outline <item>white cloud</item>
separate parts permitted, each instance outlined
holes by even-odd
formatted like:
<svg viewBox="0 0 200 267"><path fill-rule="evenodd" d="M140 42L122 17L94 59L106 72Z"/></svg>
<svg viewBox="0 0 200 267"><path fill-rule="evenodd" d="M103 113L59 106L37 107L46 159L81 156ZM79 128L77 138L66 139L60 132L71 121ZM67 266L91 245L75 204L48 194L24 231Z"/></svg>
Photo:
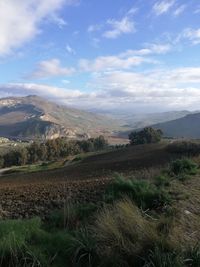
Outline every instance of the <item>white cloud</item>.
<svg viewBox="0 0 200 267"><path fill-rule="evenodd" d="M153 64L157 63L157 61L143 57L137 56L124 57L118 56L101 56L93 60L81 59L79 62L80 69L83 71L90 72L99 72L103 71L103 72L112 70L129 69L133 67L137 66L143 63L153 63Z"/></svg>
<svg viewBox="0 0 200 267"><path fill-rule="evenodd" d="M73 49L68 43L66 46L66 49L69 54L76 55L76 53L75 49Z"/></svg>
<svg viewBox="0 0 200 267"><path fill-rule="evenodd" d="M87 30L89 32L95 32L101 30L103 26L102 24L97 24L93 25L90 25Z"/></svg>
<svg viewBox="0 0 200 267"><path fill-rule="evenodd" d="M132 56L141 56L161 54L165 54L170 51L172 50L172 46L169 44L157 44L151 43L153 44L147 44L146 43L145 48L138 50L128 50L120 54L121 57Z"/></svg>
<svg viewBox="0 0 200 267"><path fill-rule="evenodd" d="M155 64L159 62L151 58L149 58L146 56L160 54L164 54L170 51L172 47L168 44L148 44L145 49L137 50L128 50L120 54L111 56L101 56L96 58L92 60L82 59L79 62L79 66L82 71L91 72L102 72L114 70L130 69L136 66L138 66L144 63L148 63Z"/></svg>
<svg viewBox="0 0 200 267"><path fill-rule="evenodd" d="M60 17L55 14L54 13L50 19L56 24L57 24L60 29L64 28L63 27L68 25L68 24L64 19Z"/></svg>
<svg viewBox="0 0 200 267"><path fill-rule="evenodd" d="M127 15L134 15L138 12L138 8L136 7L132 7L132 8L128 10Z"/></svg>
<svg viewBox="0 0 200 267"><path fill-rule="evenodd" d="M182 5L177 8L176 9L173 13L174 16L176 17L183 13L185 10L187 6L186 5Z"/></svg>
<svg viewBox="0 0 200 267"><path fill-rule="evenodd" d="M68 89L59 87L55 87L43 84L27 83L9 83L11 84L0 85L0 94L6 94L15 95L13 96L20 95L28 95L35 94L39 96L46 97L50 99L54 99L54 100L62 102L64 100L69 99L78 98L82 96L83 94L78 90Z"/></svg>
<svg viewBox="0 0 200 267"><path fill-rule="evenodd" d="M199 108L200 94L200 68L178 68L180 69L164 70L158 70L150 72L142 73L118 71L105 73L95 77L93 81L89 84L97 93L96 98L96 104L100 105L100 99L110 107L120 108L124 106L124 105L130 108L139 108L144 107L148 110L149 107L158 107L161 109L180 109L184 108L197 109Z"/></svg>
<svg viewBox="0 0 200 267"><path fill-rule="evenodd" d="M40 79L59 76L65 76L73 74L76 71L72 68L70 68L62 67L60 61L57 59L50 59L52 60L41 61L36 68L28 77L32 79Z"/></svg>
<svg viewBox="0 0 200 267"><path fill-rule="evenodd" d="M123 34L133 33L137 30L135 29L135 25L134 21L128 16L126 16L121 19L122 20L109 19L107 22L107 23L111 28L111 29L106 31L103 33L103 37L111 39L114 39L118 37Z"/></svg>
<svg viewBox="0 0 200 267"><path fill-rule="evenodd" d="M96 58L94 61L92 61L84 59L80 60L80 63L79 63L81 70L91 72L89 71L95 72L106 71L110 70L123 69L128 69L132 67L137 66L144 62L152 62L142 57L138 57L134 56L135 57L122 58L114 56L108 56L102 57L104 56Z"/></svg>
<svg viewBox="0 0 200 267"><path fill-rule="evenodd" d="M161 15L168 12L174 5L175 4L175 0L164 0L162 1L156 2L153 7L153 11L154 11L156 15Z"/></svg>
<svg viewBox="0 0 200 267"><path fill-rule="evenodd" d="M200 28L196 29L188 28L186 29L185 29L179 38L184 38L188 39L195 45L200 44Z"/></svg>
<svg viewBox="0 0 200 267"><path fill-rule="evenodd" d="M200 93L200 68L178 68L169 70L165 69L160 69L148 72L113 71L102 73L98 73L98 75L93 75L93 77L88 85L89 93L62 87L55 87L42 84L26 83L19 83L3 85L0 85L0 94L5 96L6 94L17 95L35 94L63 103L81 108L85 108L114 109L133 109L139 111L159 110L176 109L199 109Z"/></svg>
<svg viewBox="0 0 200 267"><path fill-rule="evenodd" d="M26 42L32 39L41 32L41 23L46 19L52 18L56 23L62 25L66 23L58 16L57 11L59 11L64 4L72 5L78 2L75 0L36 0L1 0L0 3L0 55L5 55L13 51L12 50L21 46Z"/></svg>

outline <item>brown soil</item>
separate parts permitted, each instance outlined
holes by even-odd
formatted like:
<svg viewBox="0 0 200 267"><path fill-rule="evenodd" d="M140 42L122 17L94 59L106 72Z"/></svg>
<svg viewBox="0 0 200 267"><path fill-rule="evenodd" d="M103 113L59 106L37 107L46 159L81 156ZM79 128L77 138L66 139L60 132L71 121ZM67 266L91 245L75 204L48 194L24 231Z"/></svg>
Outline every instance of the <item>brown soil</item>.
<svg viewBox="0 0 200 267"><path fill-rule="evenodd" d="M5 218L17 218L38 216L45 217L51 210L61 208L68 199L71 198L76 201L84 202L89 201L95 202L101 199L106 186L110 180L110 174L114 172L119 172L128 173L132 171L154 167L158 167L167 163L172 159L172 155L165 151L165 145L158 145L136 146L109 152L88 157L81 161L81 162L58 169L33 173L4 175L0 179L0 217Z"/></svg>

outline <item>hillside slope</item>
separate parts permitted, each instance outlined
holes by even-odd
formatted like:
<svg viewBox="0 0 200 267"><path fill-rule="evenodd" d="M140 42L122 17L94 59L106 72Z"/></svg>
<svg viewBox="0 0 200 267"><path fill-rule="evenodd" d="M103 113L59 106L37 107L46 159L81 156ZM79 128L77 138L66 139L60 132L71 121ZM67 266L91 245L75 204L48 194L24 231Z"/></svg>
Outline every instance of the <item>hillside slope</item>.
<svg viewBox="0 0 200 267"><path fill-rule="evenodd" d="M187 115L191 114L191 112L186 110L181 110L183 111L170 111L166 112L148 113L139 113L127 112L113 111L101 113L99 112L101 114L105 114L111 117L120 121L124 128L136 129L141 128L159 123L161 123L181 118ZM98 112L98 110L95 111Z"/></svg>
<svg viewBox="0 0 200 267"><path fill-rule="evenodd" d="M200 113L195 113L197 114L191 114L179 119L174 120L163 123L161 123L153 125L154 128L158 128L162 130L164 134L164 136L169 137L182 138L180 137L188 138L192 138L197 139L195 138L200 138Z"/></svg>
<svg viewBox="0 0 200 267"><path fill-rule="evenodd" d="M62 136L66 136L70 138L77 138L100 135L101 134L112 134L112 131L117 130L119 126L116 121L103 116L97 115L89 112L81 111L77 109L70 108L53 103L36 96L29 96L25 97L13 97L0 99L0 136L11 138L22 138L26 139L39 138L48 139Z"/></svg>

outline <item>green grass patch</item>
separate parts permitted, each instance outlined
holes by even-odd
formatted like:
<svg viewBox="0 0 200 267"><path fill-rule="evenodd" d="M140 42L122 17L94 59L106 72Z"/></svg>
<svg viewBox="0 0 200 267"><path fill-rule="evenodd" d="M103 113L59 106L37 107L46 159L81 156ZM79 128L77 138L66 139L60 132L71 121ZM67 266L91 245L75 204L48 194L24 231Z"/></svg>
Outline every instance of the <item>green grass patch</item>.
<svg viewBox="0 0 200 267"><path fill-rule="evenodd" d="M66 229L70 231L73 230L78 229L90 222L91 219L97 211L98 210L98 206L92 203L80 204L75 204L69 203L61 210L55 211L51 213L47 219L48 221L48 228L51 229Z"/></svg>
<svg viewBox="0 0 200 267"><path fill-rule="evenodd" d="M153 184L147 181L141 180L130 179L126 179L122 176L117 175L119 176L116 176L115 180L108 188L105 196L105 200L109 202L111 202L117 199L124 198L122 197L127 196L131 198L138 206L139 207L143 209L152 209L160 207L164 205L165 204L169 204L171 201L170 195L163 189L157 187Z"/></svg>
<svg viewBox="0 0 200 267"><path fill-rule="evenodd" d="M60 168L63 167L63 161L57 161L55 162L45 162L41 164L34 164L22 166L17 167L13 167L10 169L4 172L4 174L22 173L27 173L43 171L54 169Z"/></svg>
<svg viewBox="0 0 200 267"><path fill-rule="evenodd" d="M182 181L186 181L186 180L190 179L190 176L193 175L197 174L198 170L198 166L195 162L190 159L178 159L172 162L171 162L169 170L169 174L174 177L178 180Z"/></svg>
<svg viewBox="0 0 200 267"><path fill-rule="evenodd" d="M154 181L155 185L158 187L162 187L169 186L170 184L170 177L166 175L162 174L161 175L155 176Z"/></svg>

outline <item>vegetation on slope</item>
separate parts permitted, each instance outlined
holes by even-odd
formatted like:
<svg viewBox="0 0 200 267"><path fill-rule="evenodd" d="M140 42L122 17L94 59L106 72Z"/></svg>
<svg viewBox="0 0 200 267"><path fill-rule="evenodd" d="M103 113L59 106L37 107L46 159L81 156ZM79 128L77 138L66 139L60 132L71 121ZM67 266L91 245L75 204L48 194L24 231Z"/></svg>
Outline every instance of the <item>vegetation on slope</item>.
<svg viewBox="0 0 200 267"><path fill-rule="evenodd" d="M191 237L189 242L185 242L185 238L188 238L184 227L185 221L180 221L177 207L195 195L178 197L178 188L185 192L193 181L198 181L199 177L193 175L198 172L197 164L190 159L183 159L178 161L173 161L169 167L160 171L160 176L153 177L148 181L142 180L138 177L126 177L119 175L108 188L105 194L105 202L83 204L67 203L64 210L55 212L44 222L38 219L26 220L0 221L0 228L1 237L0 244L0 260L1 266L82 266L86 267L101 266L113 267L118 266L155 267L187 267L192 266L196 267L200 265L200 248L197 242L198 238L194 231L200 227L197 214L196 220L197 228L191 229L194 233ZM188 181L176 178L185 175L193 176Z"/></svg>
<svg viewBox="0 0 200 267"><path fill-rule="evenodd" d="M20 166L27 164L33 164L39 162L43 162L55 160L66 157L70 155L76 155L84 152L84 153L88 152L97 151L105 149L108 145L106 141L103 136L100 136L96 138L91 138L87 140L77 141L70 141L65 138L59 138L51 140L47 140L46 142L41 143L35 142L25 147L21 147L17 149L14 149L6 153L0 157L0 161L1 167Z"/></svg>
<svg viewBox="0 0 200 267"><path fill-rule="evenodd" d="M158 143L160 140L161 142L162 132L163 131L159 130L160 129L156 130L150 127L147 127L140 131L135 131L130 133L129 136L130 144L133 145L145 144Z"/></svg>

